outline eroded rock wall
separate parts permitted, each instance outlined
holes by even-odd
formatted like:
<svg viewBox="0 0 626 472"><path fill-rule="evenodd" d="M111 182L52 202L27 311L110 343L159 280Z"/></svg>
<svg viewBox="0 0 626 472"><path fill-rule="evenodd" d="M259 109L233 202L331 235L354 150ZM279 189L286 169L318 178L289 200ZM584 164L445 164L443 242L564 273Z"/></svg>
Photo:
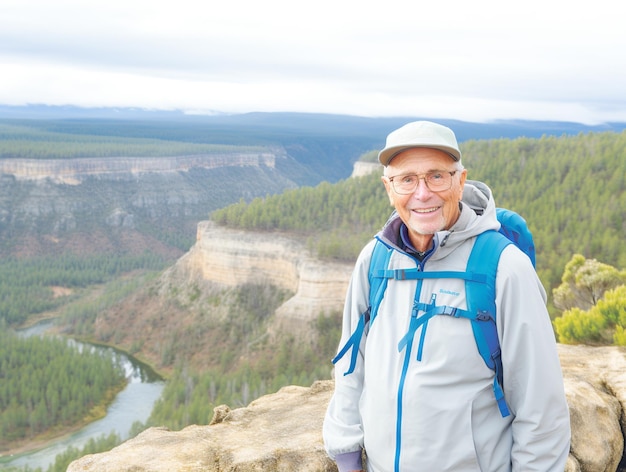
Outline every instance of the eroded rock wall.
<svg viewBox="0 0 626 472"><path fill-rule="evenodd" d="M194 168L212 169L221 167L240 166L258 166L275 167L276 154L272 152L233 152L198 155L165 157L117 157L95 158L53 159L0 159L0 174L12 175L19 179L33 180L47 178L55 180L67 180L79 183L82 178L93 175L105 175L112 176L116 174L122 175L142 173L160 173L184 171Z"/></svg>
<svg viewBox="0 0 626 472"><path fill-rule="evenodd" d="M274 233L252 233L245 231L221 227L210 221L203 221L198 224L197 242L186 255L177 262L178 270L187 270L191 278L199 277L204 280L228 286L233 286L265 281L294 293L293 297L288 300L275 312L274 329L286 329L297 334L299 329L308 331L310 326L305 322L315 319L320 313L328 314L341 311L352 269L352 264L342 264L319 260L311 256L304 244L290 237Z"/></svg>

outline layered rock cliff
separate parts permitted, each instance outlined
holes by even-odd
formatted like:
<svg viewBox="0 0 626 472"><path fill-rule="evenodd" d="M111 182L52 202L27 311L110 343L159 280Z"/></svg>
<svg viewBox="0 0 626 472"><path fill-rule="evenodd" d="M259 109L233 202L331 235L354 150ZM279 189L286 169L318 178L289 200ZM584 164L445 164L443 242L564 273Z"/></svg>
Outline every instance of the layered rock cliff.
<svg viewBox="0 0 626 472"><path fill-rule="evenodd" d="M353 171L350 177L358 177L367 175L376 172L382 175L383 173L383 167L377 162L372 162L356 161L353 166Z"/></svg>
<svg viewBox="0 0 626 472"><path fill-rule="evenodd" d="M33 180L50 178L56 181L72 184L77 184L89 176L116 176L121 177L143 173L160 173L186 171L192 168L214 169L222 167L263 166L274 169L277 155L286 156L285 150L275 149L262 152L236 152L166 157L117 157L95 158L51 159L0 159L0 174L12 175L21 180Z"/></svg>
<svg viewBox="0 0 626 472"><path fill-rule="evenodd" d="M299 186L294 179L304 178L310 172L280 147L251 150L237 150L201 155L166 157L123 157L56 159L0 159L0 238L4 241L0 253L27 255L69 252L89 253L114 252L137 252L137 246L167 254L191 243L197 222L206 218L209 212L242 199L248 200ZM157 249L165 245L171 248Z"/></svg>
<svg viewBox="0 0 626 472"><path fill-rule="evenodd" d="M190 279L199 279L226 286L233 286L264 281L296 294L277 309L272 325L274 330L287 330L295 335L309 332L308 322L321 315L341 311L352 268L351 264L342 264L319 260L311 256L304 243L292 237L275 233L252 233L240 230L221 227L210 221L198 223L197 241L190 251L177 262L175 270L189 274Z"/></svg>
<svg viewBox="0 0 626 472"><path fill-rule="evenodd" d="M248 407L231 410L225 405L217 408L210 425L194 425L179 431L172 431L162 428L151 428L109 452L86 456L72 463L67 472L119 472L132 471L171 472L178 471L253 472L294 471L325 472L338 470L324 452L321 430L324 413L333 389L333 381L323 381L309 387L285 387L278 392L255 400ZM560 346L559 353L564 370L566 392L569 405L572 428L571 450L565 472L604 472L620 470L624 447L623 432L626 428L626 349L615 347Z"/></svg>

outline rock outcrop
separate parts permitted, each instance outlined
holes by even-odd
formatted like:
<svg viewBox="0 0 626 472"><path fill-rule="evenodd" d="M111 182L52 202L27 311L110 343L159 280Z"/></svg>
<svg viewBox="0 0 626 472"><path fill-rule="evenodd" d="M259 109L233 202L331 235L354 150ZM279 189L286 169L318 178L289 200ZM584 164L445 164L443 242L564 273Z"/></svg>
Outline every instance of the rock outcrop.
<svg viewBox="0 0 626 472"><path fill-rule="evenodd" d="M273 329L278 330L284 329L297 335L301 331L309 331L308 322L322 313L327 314L341 310L353 265L321 261L311 256L304 244L293 238L275 233L253 233L246 231L221 227L210 221L203 221L198 224L196 244L176 264L176 269L187 273L190 280L203 280L226 286L234 286L265 281L296 294L277 309L273 323Z"/></svg>
<svg viewBox="0 0 626 472"><path fill-rule="evenodd" d="M19 179L25 180L50 179L71 184L77 184L89 176L118 175L122 176L135 175L141 173L161 173L185 171L195 168L213 169L223 167L263 166L274 168L277 155L285 156L284 150L276 149L269 149L265 151L249 152L235 152L166 157L117 157L95 158L53 159L0 159L0 174L12 175Z"/></svg>
<svg viewBox="0 0 626 472"><path fill-rule="evenodd" d="M245 408L230 410L225 406L216 408L212 424L204 426L191 426L177 432L161 428L152 428L106 453L85 456L69 465L68 472L134 472L215 471L262 472L283 471L317 472L336 471L334 464L327 458L323 448L321 429L324 413L333 389L332 380L314 383L310 388L290 386L256 400ZM559 352L564 371L566 389L572 424L572 438L571 451L565 472L603 472L620 470L624 447L626 392L626 350L618 347L592 347L559 345Z"/></svg>
<svg viewBox="0 0 626 472"><path fill-rule="evenodd" d="M570 412L572 435L570 462L567 472L585 472L626 470L626 462L622 463L624 454L624 434L626 430L626 349L619 347L593 347L559 345L560 357L564 375L565 386Z"/></svg>
<svg viewBox="0 0 626 472"><path fill-rule="evenodd" d="M292 386L283 388L276 393L259 398L245 408L230 410L225 406L216 408L213 424L206 426L190 426L176 433L163 428L152 428L107 453L86 456L71 464L67 472L87 471L110 472L135 471L160 471L164 472L185 471L259 471L311 472L336 470L333 463L325 455L321 435L323 413L332 392L332 381L314 383L310 388Z"/></svg>
<svg viewBox="0 0 626 472"><path fill-rule="evenodd" d="M375 172L379 173L379 175L383 175L383 167L380 163L376 162L372 162L356 161L353 166L353 171L350 177L358 177L368 175Z"/></svg>

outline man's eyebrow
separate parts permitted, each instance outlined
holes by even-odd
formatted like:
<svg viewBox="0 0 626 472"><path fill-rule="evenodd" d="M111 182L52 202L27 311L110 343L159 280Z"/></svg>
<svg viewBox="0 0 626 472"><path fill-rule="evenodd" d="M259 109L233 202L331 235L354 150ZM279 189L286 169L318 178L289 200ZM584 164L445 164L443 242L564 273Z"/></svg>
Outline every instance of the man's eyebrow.
<svg viewBox="0 0 626 472"><path fill-rule="evenodd" d="M456 169L450 170L438 168L435 168L422 172L409 171L405 172L400 172L397 174L395 174L395 176L406 175L421 175L430 173L435 172L454 172L458 170Z"/></svg>

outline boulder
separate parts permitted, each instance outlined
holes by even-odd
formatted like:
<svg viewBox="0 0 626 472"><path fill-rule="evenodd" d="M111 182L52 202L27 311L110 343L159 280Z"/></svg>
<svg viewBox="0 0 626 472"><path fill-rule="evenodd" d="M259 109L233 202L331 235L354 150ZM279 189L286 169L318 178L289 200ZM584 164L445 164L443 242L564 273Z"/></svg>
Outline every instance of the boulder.
<svg viewBox="0 0 626 472"><path fill-rule="evenodd" d="M624 451L624 431L626 431L626 417L624 413L626 405L626 349L619 347L596 347L559 345L560 359L564 374L565 387L570 413L572 435L569 464L566 472L606 472L626 469L626 464L622 463Z"/></svg>

